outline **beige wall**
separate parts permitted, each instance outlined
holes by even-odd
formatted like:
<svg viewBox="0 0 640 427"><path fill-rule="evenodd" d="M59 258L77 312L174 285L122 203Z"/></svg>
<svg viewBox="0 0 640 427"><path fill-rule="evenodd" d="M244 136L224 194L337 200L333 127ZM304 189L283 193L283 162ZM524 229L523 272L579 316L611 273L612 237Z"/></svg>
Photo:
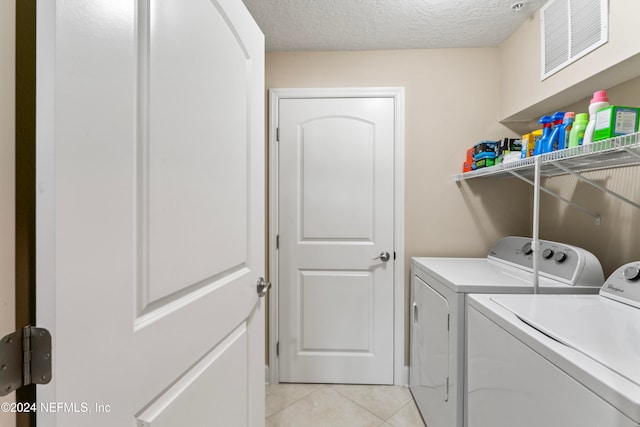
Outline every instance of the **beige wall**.
<svg viewBox="0 0 640 427"><path fill-rule="evenodd" d="M15 0L1 0L0 5L0 337L15 331L14 291L15 281L14 258L14 234L15 157L15 133L14 129L15 111ZM8 427L16 424L13 414L0 412L0 426ZM14 399L15 392L8 396L0 399L2 402Z"/></svg>
<svg viewBox="0 0 640 427"><path fill-rule="evenodd" d="M500 121L529 120L556 110L563 105L578 101L600 88L612 87L640 75L640 26L637 22L637 18L640 14L640 2L636 0L609 0L609 42L543 81L540 81L540 14L538 13L523 25L500 46Z"/></svg>
<svg viewBox="0 0 640 427"><path fill-rule="evenodd" d="M266 57L266 88L319 87L405 87L406 104L405 141L405 249L408 264L411 256L485 256L490 244L503 235L530 233L530 191L527 185L511 180L475 180L457 186L451 175L461 172L467 148L484 139L495 139L510 135L510 131L498 123L498 92L499 86L498 49L404 50L389 51L268 53ZM406 273L407 299L409 294L408 267Z"/></svg>
<svg viewBox="0 0 640 427"><path fill-rule="evenodd" d="M594 220L578 211L547 196L541 196L540 234L542 238L562 241L586 248L595 254L600 260L605 271L605 277L619 266L627 262L640 260L640 210L622 202L607 194L573 177L558 177L546 181L544 185L565 197L584 206L602 216L601 225L596 225ZM629 167L612 170L585 173L585 176L635 202L640 204L640 167ZM610 103L617 105L640 106L640 77L612 88L602 87L608 91ZM564 111L587 112L590 97L579 102L558 109Z"/></svg>
<svg viewBox="0 0 640 427"><path fill-rule="evenodd" d="M460 190L451 176L461 171L466 149L483 139L494 139L513 134L497 121L497 92L498 88L497 49L449 49L445 50L414 50L346 52L268 53L266 59L266 88L304 87L350 87L403 86L406 92L405 181L406 185L405 204L406 248L408 256L449 256L484 255L491 241L507 233L523 231L523 226L528 227L529 212L520 215L519 203L528 204L528 196L509 192L509 182L482 180L483 185L463 184Z"/></svg>
<svg viewBox="0 0 640 427"><path fill-rule="evenodd" d="M587 112L592 92L607 88L612 104L640 106L640 35L640 27L636 22L640 12L640 2L633 0L609 0L609 39L608 43L545 80L540 82L540 18L538 13L523 25L499 47L500 77L499 119L511 128L523 132L538 128L537 120L540 116L558 111ZM640 236L640 211L573 177L558 177L545 181L544 186L602 215L601 226L596 226L594 220L574 209L546 195L541 195L540 236L545 239L562 241L586 248L599 258L607 275L623 263L640 259L640 247L635 236ZM587 173L586 176L636 202L640 202L640 167Z"/></svg>

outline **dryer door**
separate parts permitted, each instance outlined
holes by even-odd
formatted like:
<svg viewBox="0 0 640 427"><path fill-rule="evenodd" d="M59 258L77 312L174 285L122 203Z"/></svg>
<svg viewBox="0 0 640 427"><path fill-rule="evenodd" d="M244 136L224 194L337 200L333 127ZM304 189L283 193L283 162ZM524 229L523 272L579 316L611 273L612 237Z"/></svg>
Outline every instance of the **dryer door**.
<svg viewBox="0 0 640 427"><path fill-rule="evenodd" d="M450 307L446 298L419 278L415 277L420 285L416 287L416 301L418 309L418 316L417 321L420 332L417 337L420 356L420 366L419 371L421 387L435 388L444 401L448 401L449 397L448 383L449 371L449 321Z"/></svg>

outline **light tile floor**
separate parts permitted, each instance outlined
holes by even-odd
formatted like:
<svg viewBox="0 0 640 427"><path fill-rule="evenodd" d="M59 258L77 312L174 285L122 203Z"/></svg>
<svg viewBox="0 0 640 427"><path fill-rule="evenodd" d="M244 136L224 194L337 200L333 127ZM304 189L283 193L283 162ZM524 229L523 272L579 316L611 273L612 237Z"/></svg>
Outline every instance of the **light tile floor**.
<svg viewBox="0 0 640 427"><path fill-rule="evenodd" d="M305 427L310 426L343 427L371 426L425 427L408 388L392 386L347 385L331 384L275 384L266 386L266 427L278 426Z"/></svg>

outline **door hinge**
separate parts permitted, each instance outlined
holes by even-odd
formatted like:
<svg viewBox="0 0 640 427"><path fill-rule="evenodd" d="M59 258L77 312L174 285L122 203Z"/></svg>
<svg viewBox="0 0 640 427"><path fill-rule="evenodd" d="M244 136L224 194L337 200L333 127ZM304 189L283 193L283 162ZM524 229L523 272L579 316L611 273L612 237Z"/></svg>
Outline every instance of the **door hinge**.
<svg viewBox="0 0 640 427"><path fill-rule="evenodd" d="M448 397L449 391L449 377L447 377L446 384L446 394Z"/></svg>
<svg viewBox="0 0 640 427"><path fill-rule="evenodd" d="M447 329L449 332L450 328L450 314L448 314L447 317Z"/></svg>
<svg viewBox="0 0 640 427"><path fill-rule="evenodd" d="M393 255L393 259L396 260L396 253L394 250Z"/></svg>
<svg viewBox="0 0 640 427"><path fill-rule="evenodd" d="M279 235L280 234L276 235L276 250L280 249L279 248Z"/></svg>
<svg viewBox="0 0 640 427"><path fill-rule="evenodd" d="M0 396L8 394L23 386L34 384L46 384L50 382L52 377L51 360L52 356L51 335L47 329L27 326L2 338L0 342Z"/></svg>
<svg viewBox="0 0 640 427"><path fill-rule="evenodd" d="M279 342L277 342L276 345L276 356L279 356Z"/></svg>
<svg viewBox="0 0 640 427"><path fill-rule="evenodd" d="M276 141L280 141L280 134L279 127L277 127L276 130Z"/></svg>

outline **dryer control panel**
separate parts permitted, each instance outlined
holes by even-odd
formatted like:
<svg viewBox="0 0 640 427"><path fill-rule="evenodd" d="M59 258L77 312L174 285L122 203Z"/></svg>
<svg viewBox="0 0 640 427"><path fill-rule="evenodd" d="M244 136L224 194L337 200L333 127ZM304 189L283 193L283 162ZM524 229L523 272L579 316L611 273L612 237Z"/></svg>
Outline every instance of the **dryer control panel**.
<svg viewBox="0 0 640 427"><path fill-rule="evenodd" d="M594 255L584 249L569 245L552 241L540 240L538 254L540 275L555 279L570 285L593 286L601 287L604 280L601 264ZM533 263L534 249L530 238L514 236L508 236L498 240L488 253L487 257L492 259L532 271Z"/></svg>
<svg viewBox="0 0 640 427"><path fill-rule="evenodd" d="M618 268L615 272L611 274L602 287L600 291L600 295L618 301L640 308L640 261L636 261L624 265Z"/></svg>

